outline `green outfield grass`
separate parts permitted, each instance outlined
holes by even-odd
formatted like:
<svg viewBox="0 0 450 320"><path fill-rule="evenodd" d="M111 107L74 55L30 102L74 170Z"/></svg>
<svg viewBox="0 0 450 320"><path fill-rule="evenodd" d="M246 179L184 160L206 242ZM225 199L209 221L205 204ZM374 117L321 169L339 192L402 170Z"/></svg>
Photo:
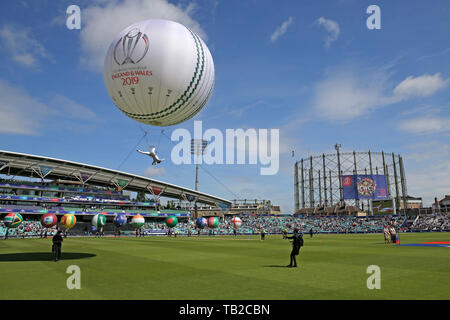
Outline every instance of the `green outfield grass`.
<svg viewBox="0 0 450 320"><path fill-rule="evenodd" d="M289 263L290 243L279 235L269 235L265 241L260 241L258 237L181 237L175 238L159 237L137 238L69 238L64 240L62 261L51 261L51 239L18 239L0 240L0 299L209 299L450 299L450 248L434 247L406 247L384 244L383 235L316 235L311 239L305 234L305 244L298 258L300 268L284 268ZM416 243L432 241L450 241L450 233L401 234L401 243ZM81 290L69 290L66 286L67 275L66 270L69 265L78 265L81 270ZM366 282L369 275L365 271L369 265L378 265L381 269L381 290L367 290Z"/></svg>

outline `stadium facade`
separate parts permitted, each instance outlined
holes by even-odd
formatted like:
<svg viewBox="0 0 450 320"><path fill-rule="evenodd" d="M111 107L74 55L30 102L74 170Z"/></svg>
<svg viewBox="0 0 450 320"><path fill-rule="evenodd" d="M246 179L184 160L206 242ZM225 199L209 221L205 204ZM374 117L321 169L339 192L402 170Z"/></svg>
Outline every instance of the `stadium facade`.
<svg viewBox="0 0 450 320"><path fill-rule="evenodd" d="M247 199L233 199L232 202L232 206L225 211L224 214L225 216L230 215L266 215L281 216L282 214L281 209L279 205L275 205L269 200ZM216 216L221 216L222 212L215 207L209 206L202 206L198 208L198 215L203 217Z"/></svg>
<svg viewBox="0 0 450 320"><path fill-rule="evenodd" d="M195 202L220 208L226 208L233 204L229 200L176 185L120 171L64 160L35 155L4 151L0 150L0 174L8 178L0 180L0 213L20 212L22 214L32 214L53 213L60 215L69 213L81 216L87 216L96 214L100 212L112 216L120 212L131 216L139 214L145 217L166 217L170 215L177 215L181 217L188 217L192 215L189 210L176 210L177 208L165 209L160 206L160 198L165 197L179 200L191 204L184 207L192 207ZM152 200L134 201L130 198L129 192L151 195Z"/></svg>

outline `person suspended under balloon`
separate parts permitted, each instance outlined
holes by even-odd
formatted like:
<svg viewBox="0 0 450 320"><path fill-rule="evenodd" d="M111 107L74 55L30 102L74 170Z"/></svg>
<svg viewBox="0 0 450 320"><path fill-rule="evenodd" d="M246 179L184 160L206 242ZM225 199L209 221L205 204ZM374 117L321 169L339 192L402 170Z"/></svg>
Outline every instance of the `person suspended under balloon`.
<svg viewBox="0 0 450 320"><path fill-rule="evenodd" d="M163 19L149 19L142 21L136 22L121 30L111 42L105 56L103 73L105 85L112 102L125 116L140 124L161 127L173 126L189 120L199 113L206 105L212 95L215 82L215 71L213 58L209 49L199 35L180 23ZM159 164L165 159L159 159L154 149L149 152L137 151L153 158L152 166ZM130 152L116 170L121 168L147 134L143 128L144 136Z"/></svg>
<svg viewBox="0 0 450 320"><path fill-rule="evenodd" d="M156 148L152 146L151 148L150 146L150 152L140 151L142 150L137 149L137 153L138 152L145 155L150 156L153 160L152 166L160 163L165 160L164 158L162 159L159 158L156 152Z"/></svg>

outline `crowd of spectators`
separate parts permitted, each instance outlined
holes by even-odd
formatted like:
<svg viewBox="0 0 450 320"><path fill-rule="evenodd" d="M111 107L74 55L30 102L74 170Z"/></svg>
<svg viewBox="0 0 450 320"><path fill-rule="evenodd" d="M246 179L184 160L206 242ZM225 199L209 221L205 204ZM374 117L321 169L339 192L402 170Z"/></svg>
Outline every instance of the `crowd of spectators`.
<svg viewBox="0 0 450 320"><path fill-rule="evenodd" d="M308 230L312 229L322 233L372 233L383 232L384 225L385 226L395 225L398 229L402 229L405 223L406 217L397 215L399 216L388 216L366 217L339 216L337 217L324 217L320 218L314 217L309 217L302 219L302 227Z"/></svg>
<svg viewBox="0 0 450 320"><path fill-rule="evenodd" d="M417 231L450 231L450 213L419 216L407 227L407 216L391 216L357 217L351 216L331 216L319 217L309 216L305 217L281 216L265 216L249 215L241 216L242 224L238 230L238 234L259 234L263 229L268 234L281 234L285 230L291 231L295 228L299 228L304 233L308 233L312 230L315 233L382 233L384 226L394 226L398 232ZM197 229L195 223L192 219L181 219L171 232L181 235L197 235L200 231L200 235L234 235L234 227L231 221L231 215L219 219L219 226L214 229L205 228L201 230ZM24 221L18 228L10 229L8 235L18 237L41 237L45 230L41 225L38 219L33 221ZM166 234L169 230L164 221L154 219L146 222L142 229L143 234ZM79 230L81 234L90 234L90 222L79 222L72 231L76 234L75 230ZM6 228L2 221L0 221L0 236L5 236ZM112 225L107 224L106 233L113 233L116 228ZM133 231L131 225L127 225L121 230ZM47 236L53 234L47 232ZM50 231L55 232L55 228Z"/></svg>
<svg viewBox="0 0 450 320"><path fill-rule="evenodd" d="M80 185L70 185L63 183L59 183L56 181L50 181L46 182L38 181L30 181L11 179L6 179L0 178L0 184L17 185L22 185L39 188L43 187L48 188L54 188L64 190L69 190L78 191L83 187ZM100 192L105 193L103 192L122 194L114 188L112 188L97 186L90 185L84 188L84 192Z"/></svg>
<svg viewBox="0 0 450 320"><path fill-rule="evenodd" d="M241 216L242 224L238 231L240 234L258 234L263 230L269 234L281 234L285 229L289 231L295 228L299 228L304 233L310 232L311 228L314 233L373 233L382 232L385 225L393 225L401 231L406 229L404 227L406 220L406 216L385 216L360 218L349 216L321 217L307 217L299 218L291 216L258 216L248 215L246 216ZM227 235L234 234L234 228L231 221L232 217L219 218L219 226L213 230L215 235ZM185 235L190 233L195 235L198 231L193 221L179 222L175 228L179 234ZM144 232L163 232L167 231L165 223L147 223L144 227ZM203 234L210 234L209 228L199 231Z"/></svg>
<svg viewBox="0 0 450 320"><path fill-rule="evenodd" d="M450 231L450 213L434 213L429 215L419 215L410 227L411 231Z"/></svg>
<svg viewBox="0 0 450 320"><path fill-rule="evenodd" d="M10 228L8 232L8 237L24 237L22 238L29 237L43 237L44 235L49 236L56 234L56 228L49 229L43 228L39 221L24 221L21 225L16 228ZM7 229L3 222L4 221L0 221L0 236L5 237Z"/></svg>

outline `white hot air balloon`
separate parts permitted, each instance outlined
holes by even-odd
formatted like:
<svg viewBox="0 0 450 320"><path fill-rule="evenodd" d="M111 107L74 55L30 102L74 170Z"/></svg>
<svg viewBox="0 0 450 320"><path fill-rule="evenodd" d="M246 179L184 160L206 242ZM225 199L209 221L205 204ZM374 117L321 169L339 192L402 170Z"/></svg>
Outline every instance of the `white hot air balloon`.
<svg viewBox="0 0 450 320"><path fill-rule="evenodd" d="M242 222L240 218L238 217L233 217L232 222L233 226L237 229L238 228L242 225Z"/></svg>
<svg viewBox="0 0 450 320"><path fill-rule="evenodd" d="M181 24L166 20L146 20L132 25L124 29L111 44L105 57L104 76L105 83L109 94L117 107L127 116L141 123L158 126L168 126L178 124L191 118L201 110L207 102L212 92L214 85L214 64L210 51L198 35Z"/></svg>

